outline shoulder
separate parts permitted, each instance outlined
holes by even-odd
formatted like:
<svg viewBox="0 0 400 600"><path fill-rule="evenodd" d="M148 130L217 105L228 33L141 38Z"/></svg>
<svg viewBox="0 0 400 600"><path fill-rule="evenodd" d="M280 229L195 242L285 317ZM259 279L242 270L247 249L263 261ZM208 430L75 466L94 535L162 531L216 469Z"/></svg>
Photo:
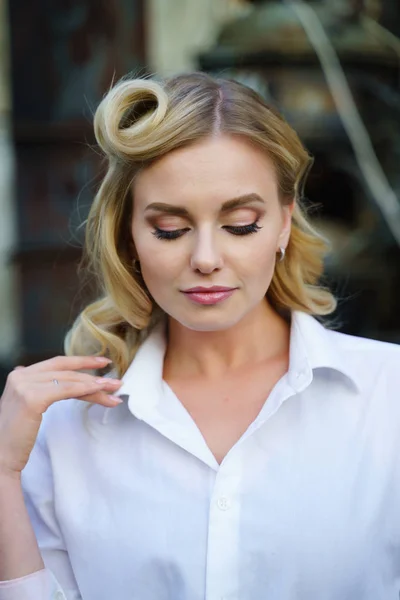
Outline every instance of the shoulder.
<svg viewBox="0 0 400 600"><path fill-rule="evenodd" d="M375 373L383 368L387 370L396 367L394 371L396 375L400 365L400 345L392 343L342 333L335 330L314 317L295 311L293 322L294 326L292 339L305 351L313 365L332 367L344 372L352 378L366 372Z"/></svg>
<svg viewBox="0 0 400 600"><path fill-rule="evenodd" d="M40 499L45 495L51 498L52 492L55 457L57 458L56 463L60 464L58 456L66 457L62 460L68 460L67 448L72 447L76 440L76 425L79 415L78 400L64 400L52 404L43 415L41 424L36 441L30 455L28 462L23 471L23 491L32 498Z"/></svg>
<svg viewBox="0 0 400 600"><path fill-rule="evenodd" d="M52 404L43 415L43 423L45 427L59 425L62 423L66 426L77 419L82 412L84 407L85 402L73 398L62 400Z"/></svg>
<svg viewBox="0 0 400 600"><path fill-rule="evenodd" d="M393 382L393 383L400 382L400 345L393 343L350 335L327 329L327 335L334 345L344 365L353 372L355 377L362 381L366 385L376 384L379 380L383 383L382 376L386 383Z"/></svg>
<svg viewBox="0 0 400 600"><path fill-rule="evenodd" d="M328 329L325 330L335 344L338 350L349 356L360 355L367 360L377 360L381 361L388 360L400 360L400 345L393 343L367 338L351 335Z"/></svg>
<svg viewBox="0 0 400 600"><path fill-rule="evenodd" d="M61 447L66 443L70 444L72 439L77 445L82 438L86 438L89 430L89 420L91 425L96 420L100 421L103 415L105 408L99 405L93 404L77 399L72 398L57 402L51 405L44 414L38 437L38 443L48 448Z"/></svg>

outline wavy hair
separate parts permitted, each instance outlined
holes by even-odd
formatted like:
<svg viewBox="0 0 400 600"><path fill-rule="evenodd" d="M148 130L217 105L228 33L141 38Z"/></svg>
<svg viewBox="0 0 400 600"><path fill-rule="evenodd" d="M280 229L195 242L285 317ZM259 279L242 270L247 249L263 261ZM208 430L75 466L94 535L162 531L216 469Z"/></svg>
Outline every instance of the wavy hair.
<svg viewBox="0 0 400 600"><path fill-rule="evenodd" d="M134 267L134 249L130 231L133 204L132 183L136 175L159 158L174 150L208 137L223 134L241 136L265 151L275 167L281 204L285 205L295 201L291 234L284 261L278 262L267 294L270 303L279 311L299 310L317 316L333 313L337 303L330 291L320 284L327 246L325 241L311 225L301 204L303 186L312 161L295 132L276 110L267 105L258 93L234 80L215 78L203 73L192 73L158 81L151 79L123 79L108 92L97 109L94 120L96 140L107 158L108 169L93 202L87 222L83 262L84 269L95 276L101 296L81 312L65 340L66 354L96 354L109 356L119 377L125 373L138 348L162 313L151 297L140 274Z"/></svg>

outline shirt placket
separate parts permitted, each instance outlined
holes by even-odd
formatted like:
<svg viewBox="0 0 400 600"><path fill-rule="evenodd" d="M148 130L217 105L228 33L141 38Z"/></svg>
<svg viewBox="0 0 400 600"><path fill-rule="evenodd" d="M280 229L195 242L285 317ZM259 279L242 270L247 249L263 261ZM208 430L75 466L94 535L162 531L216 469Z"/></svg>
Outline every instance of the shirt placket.
<svg viewBox="0 0 400 600"><path fill-rule="evenodd" d="M242 454L239 449L223 461L217 473L210 503L207 559L206 582L206 600L239 600L238 595L239 561L240 555L239 525L240 521L240 489L242 462Z"/></svg>

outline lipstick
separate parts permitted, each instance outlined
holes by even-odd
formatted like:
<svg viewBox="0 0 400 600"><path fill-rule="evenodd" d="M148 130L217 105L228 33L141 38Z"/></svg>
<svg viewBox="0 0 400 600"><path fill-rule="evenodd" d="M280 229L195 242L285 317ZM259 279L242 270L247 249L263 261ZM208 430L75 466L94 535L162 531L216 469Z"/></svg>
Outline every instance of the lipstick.
<svg viewBox="0 0 400 600"><path fill-rule="evenodd" d="M204 287L199 286L197 287L191 288L183 291L184 294L192 301L198 304L211 305L216 304L222 302L230 297L235 292L237 288L232 288L220 286Z"/></svg>

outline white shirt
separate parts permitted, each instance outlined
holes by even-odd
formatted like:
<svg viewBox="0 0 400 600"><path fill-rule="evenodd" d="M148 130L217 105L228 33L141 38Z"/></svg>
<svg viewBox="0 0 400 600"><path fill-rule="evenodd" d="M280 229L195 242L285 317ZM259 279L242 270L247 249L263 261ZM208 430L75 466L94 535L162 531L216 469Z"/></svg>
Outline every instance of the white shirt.
<svg viewBox="0 0 400 600"><path fill-rule="evenodd" d="M82 416L82 402L72 400L56 403L46 412L37 442L22 478L27 504L47 569L0 586L0 600L62 600L326 600L400 600L400 346L353 337L324 329L315 319L296 311L292 319L289 371L277 384L255 420L219 466L196 425L162 377L165 337L161 326L144 343L127 372L120 393L129 395L129 401L111 410L95 404L89 412L86 431Z"/></svg>

